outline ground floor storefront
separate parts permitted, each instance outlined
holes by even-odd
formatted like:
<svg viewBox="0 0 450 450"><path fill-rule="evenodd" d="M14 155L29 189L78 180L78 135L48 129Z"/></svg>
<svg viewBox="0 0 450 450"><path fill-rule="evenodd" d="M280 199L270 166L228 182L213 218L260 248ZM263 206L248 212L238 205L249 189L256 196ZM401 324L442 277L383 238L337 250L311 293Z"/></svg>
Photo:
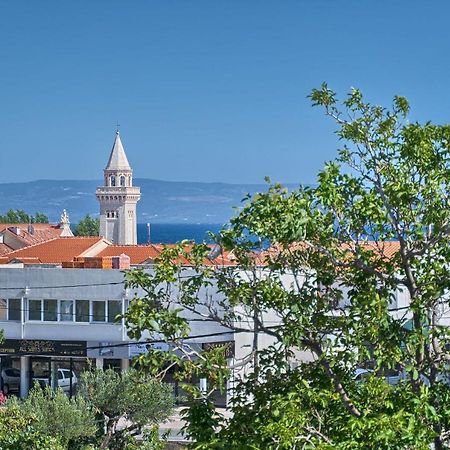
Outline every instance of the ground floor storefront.
<svg viewBox="0 0 450 450"><path fill-rule="evenodd" d="M0 346L0 370L4 393L11 395L17 395L23 398L27 396L29 391L36 383L42 387L49 386L55 389L59 387L70 396L75 395L82 372L96 368L112 369L118 372L127 370L131 365L134 357L148 350L148 344L127 342L71 341L44 340L6 339ZM176 375L176 366L167 372L164 381L172 386L177 405L182 404L188 399L182 385L187 384L195 385L205 392L209 389L207 379L195 378L183 381L179 381ZM225 407L229 400L227 389L213 392L213 397L217 406ZM165 348L159 344L158 349L168 351L172 351L169 347ZM203 346L198 344L199 349Z"/></svg>
<svg viewBox="0 0 450 450"><path fill-rule="evenodd" d="M90 347L87 341L22 340L7 339L0 346L0 370L4 393L18 395L23 398L27 396L30 389L36 383L42 387L49 386L53 388L59 387L70 396L74 395L82 372L94 368L110 368L117 371L126 370L130 365L129 358L107 357L115 355L111 353L95 357L88 356L89 350L93 347L102 348L96 341Z"/></svg>

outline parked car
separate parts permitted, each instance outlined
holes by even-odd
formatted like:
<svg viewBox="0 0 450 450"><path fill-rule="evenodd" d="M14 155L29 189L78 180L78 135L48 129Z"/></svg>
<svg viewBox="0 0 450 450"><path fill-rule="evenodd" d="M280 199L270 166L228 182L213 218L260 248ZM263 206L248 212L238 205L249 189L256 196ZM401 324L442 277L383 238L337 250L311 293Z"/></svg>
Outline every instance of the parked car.
<svg viewBox="0 0 450 450"><path fill-rule="evenodd" d="M20 370L13 368L6 368L1 371L2 390L4 394L8 394L11 392L19 392L20 388Z"/></svg>
<svg viewBox="0 0 450 450"><path fill-rule="evenodd" d="M74 371L71 372L69 369L62 368L58 368L58 387L62 388L65 393L70 391L71 382L70 378L72 373L72 390L76 385L78 383L78 379ZM48 375L43 377L33 377L33 380L38 382L42 388L49 385L49 379Z"/></svg>

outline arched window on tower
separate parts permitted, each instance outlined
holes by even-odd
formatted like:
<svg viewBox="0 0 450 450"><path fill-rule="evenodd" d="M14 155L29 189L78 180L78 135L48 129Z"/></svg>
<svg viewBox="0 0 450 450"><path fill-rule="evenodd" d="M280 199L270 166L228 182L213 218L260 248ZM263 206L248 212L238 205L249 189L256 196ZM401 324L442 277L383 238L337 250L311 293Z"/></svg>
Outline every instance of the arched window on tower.
<svg viewBox="0 0 450 450"><path fill-rule="evenodd" d="M110 186L115 187L116 185L116 177L113 175L111 175L110 178Z"/></svg>
<svg viewBox="0 0 450 450"><path fill-rule="evenodd" d="M120 176L120 185L121 187L125 187L125 176L121 175L123 176Z"/></svg>

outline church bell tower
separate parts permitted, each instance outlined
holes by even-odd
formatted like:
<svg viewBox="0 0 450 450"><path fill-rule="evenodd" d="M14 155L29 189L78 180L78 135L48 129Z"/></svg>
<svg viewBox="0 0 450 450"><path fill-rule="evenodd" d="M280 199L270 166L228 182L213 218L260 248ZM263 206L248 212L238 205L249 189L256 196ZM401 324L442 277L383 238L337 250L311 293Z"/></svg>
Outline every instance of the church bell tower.
<svg viewBox="0 0 450 450"><path fill-rule="evenodd" d="M133 187L132 180L132 170L127 159L121 140L119 132L117 130L115 139L107 165L104 171L104 186L96 188L96 196L100 204L100 235L104 237L112 243L124 245L137 243L136 205L140 198L140 187Z"/></svg>

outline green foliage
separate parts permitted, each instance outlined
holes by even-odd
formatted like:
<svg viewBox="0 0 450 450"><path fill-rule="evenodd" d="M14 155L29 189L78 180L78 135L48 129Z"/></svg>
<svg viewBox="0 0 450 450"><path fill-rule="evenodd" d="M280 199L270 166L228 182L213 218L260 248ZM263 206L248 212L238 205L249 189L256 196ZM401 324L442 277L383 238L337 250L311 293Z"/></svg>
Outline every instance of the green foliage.
<svg viewBox="0 0 450 450"><path fill-rule="evenodd" d="M390 109L368 103L360 91L354 88L342 103L326 84L311 93L312 105L320 106L335 123L342 146L336 159L326 164L318 176L317 185L290 192L279 184L268 185L268 190L249 198L227 228L215 238L222 251L232 255L235 265L211 265L207 259L210 248L186 243L167 249L160 257L153 273L133 272L127 274L128 287L143 287L145 295L132 301L126 318L132 338L146 333L167 339L179 352L165 353L153 351L139 357L139 363L155 373L164 374L167 367L177 366L179 377L187 379L193 374L207 376L211 387L223 387L227 371L225 358L216 351L201 352L182 341L190 333L190 323L182 312L184 308L235 331L253 333L253 342L240 365L249 364L233 392L232 419L218 418L206 399L209 395L194 389L190 392L194 400L187 414L187 433L196 439L192 448L233 449L268 449L413 450L450 448L449 329L441 323L442 314L450 308L448 293L450 286L450 126L407 122L408 100L396 96ZM370 367L372 371L364 380L356 383L354 373L359 367ZM384 375L392 370L402 375L400 384L391 386ZM273 346L262 350L257 344L260 334L271 338ZM314 362L302 363L293 371L290 362L304 354Z"/></svg>
<svg viewBox="0 0 450 450"><path fill-rule="evenodd" d="M88 214L82 219L81 219L75 228L74 233L75 236L99 236L99 226L100 222L98 218L93 218Z"/></svg>
<svg viewBox="0 0 450 450"><path fill-rule="evenodd" d="M147 425L154 425L167 419L173 408L173 395L171 387L154 381L150 378L131 369L126 372L120 374L110 369L82 373L79 389L79 395L92 405L98 417L105 425L106 430L100 448L123 449L125 445L131 438L140 433L143 427ZM120 418L124 418L129 421L129 425L117 430L117 424Z"/></svg>
<svg viewBox="0 0 450 450"><path fill-rule="evenodd" d="M155 426L143 430L142 440L138 441L131 437L123 450L165 450L166 446L166 436L160 437L159 433L159 429L157 426Z"/></svg>
<svg viewBox="0 0 450 450"><path fill-rule="evenodd" d="M35 420L35 416L24 412L18 403L14 402L0 408L0 449L9 450L64 450L58 439L50 436L43 433L34 426Z"/></svg>
<svg viewBox="0 0 450 450"><path fill-rule="evenodd" d="M17 404L25 416L33 417L33 427L44 435L56 437L65 447L73 448L73 444L84 438L89 438L94 436L97 430L97 426L94 413L90 405L82 397L76 396L70 399L61 389L53 390L47 386L45 389L35 386L30 392L27 398L23 401Z"/></svg>
<svg viewBox="0 0 450 450"><path fill-rule="evenodd" d="M186 421L186 425L183 430L186 436L195 442L198 449L209 449L214 444L216 431L220 424L220 418L215 411L215 405L209 399L204 399L200 400L194 400L183 412L183 417Z"/></svg>
<svg viewBox="0 0 450 450"><path fill-rule="evenodd" d="M30 215L23 210L15 210L9 209L4 215L0 215L0 223L8 224L9 223L13 224L24 223L49 223L48 217L44 214L37 211L34 216Z"/></svg>

